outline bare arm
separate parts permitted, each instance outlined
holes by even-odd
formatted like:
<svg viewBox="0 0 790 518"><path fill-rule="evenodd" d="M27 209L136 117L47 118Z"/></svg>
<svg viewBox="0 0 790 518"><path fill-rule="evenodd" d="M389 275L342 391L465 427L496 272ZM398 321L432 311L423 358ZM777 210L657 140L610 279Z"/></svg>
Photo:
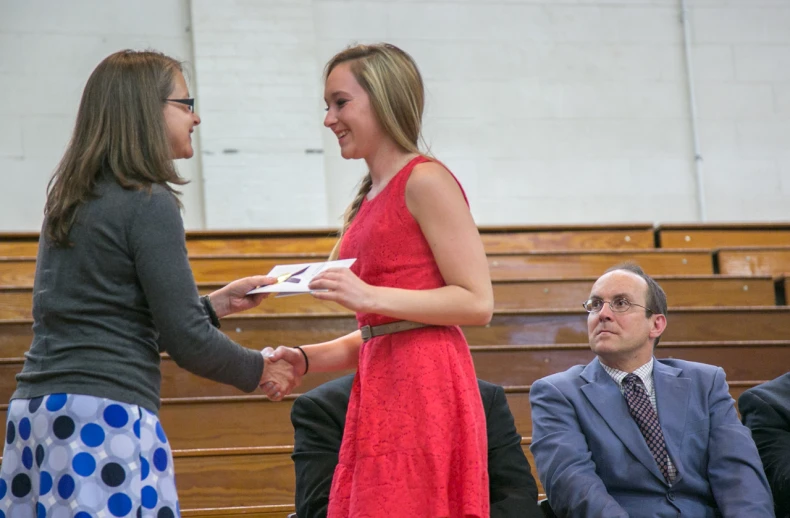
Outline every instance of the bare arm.
<svg viewBox="0 0 790 518"><path fill-rule="evenodd" d="M363 342L360 331L355 331L351 333L333 340L321 343L301 346L309 362L309 370L305 360L305 356L295 348L281 346L276 349L271 357L272 361L284 360L293 365L300 376L308 372L330 372L357 368L358 364L360 347Z"/></svg>
<svg viewBox="0 0 790 518"><path fill-rule="evenodd" d="M408 209L418 223L432 251L446 286L429 290L411 290L367 285L347 269L331 269L317 276L310 285L310 289L325 289L329 291L313 293L316 298L335 301L352 310L383 315L399 319L439 325L483 325L489 322L493 313L493 293L487 261L479 233L458 184L439 163L429 162L416 166L407 183L405 196Z"/></svg>
<svg viewBox="0 0 790 518"><path fill-rule="evenodd" d="M362 343L362 339L360 331L356 331L336 339L323 343L304 346L302 348L308 356L309 362L309 372L327 372L357 368L359 359L359 350Z"/></svg>

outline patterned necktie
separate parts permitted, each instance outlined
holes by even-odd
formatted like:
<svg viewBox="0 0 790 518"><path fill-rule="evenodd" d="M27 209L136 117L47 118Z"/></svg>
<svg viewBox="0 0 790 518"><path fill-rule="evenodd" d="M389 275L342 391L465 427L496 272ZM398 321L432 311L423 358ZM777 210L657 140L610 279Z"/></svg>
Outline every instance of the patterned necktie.
<svg viewBox="0 0 790 518"><path fill-rule="evenodd" d="M622 384L626 401L631 415L637 424L662 474L667 482L672 483L668 467L668 455L664 438L656 412L652 405L643 383L641 379L634 374L627 374Z"/></svg>

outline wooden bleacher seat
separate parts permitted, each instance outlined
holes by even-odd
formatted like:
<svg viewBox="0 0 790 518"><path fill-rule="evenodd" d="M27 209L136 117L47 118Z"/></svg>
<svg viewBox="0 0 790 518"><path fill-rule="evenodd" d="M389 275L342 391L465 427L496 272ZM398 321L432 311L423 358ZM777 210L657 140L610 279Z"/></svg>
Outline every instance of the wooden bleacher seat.
<svg viewBox="0 0 790 518"><path fill-rule="evenodd" d="M670 324L664 336L665 341L713 341L786 340L790 334L790 307L731 307L727 308L674 308L669 314ZM587 342L587 314L581 310L500 310L495 312L492 321L486 326L464 326L463 330L470 345L519 345ZM260 349L267 346L296 345L321 342L339 337L356 329L355 316L347 314L276 315L235 315L223 319L222 330L234 340L246 346ZM32 342L32 321L28 319L10 320L0 320L0 348L7 357L21 357Z"/></svg>
<svg viewBox="0 0 790 518"><path fill-rule="evenodd" d="M768 276L683 275L685 276L659 276L655 277L666 293L670 309L677 307L776 306L776 289L774 279ZM580 278L533 279L493 282L495 307L498 310L540 309L573 309L580 308L582 302L588 298L591 288L597 278L596 276Z"/></svg>
<svg viewBox="0 0 790 518"><path fill-rule="evenodd" d="M690 251L678 250L598 250L594 251L551 252L527 252L487 255L492 280L517 280L545 278L598 276L611 266L624 261L636 261L649 273L656 275L700 275L713 274L712 252L699 250ZM197 282L228 282L240 277L268 272L274 265L307 262L314 259L302 256L292 256L274 257L261 255L227 256L194 256L189 259ZM24 273L20 272L18 277L23 278Z"/></svg>
<svg viewBox="0 0 790 518"><path fill-rule="evenodd" d="M690 276L657 276L656 279L666 291L670 307L691 307L772 306L777 304L777 293L774 278L767 276L694 275ZM534 309L577 309L588 295L596 277L561 279L535 279L493 282L495 309L501 310ZM307 296L271 298L245 314L314 313L352 313L341 305ZM32 287L0 287L0 319L32 318ZM201 294L206 294L221 288L223 284L203 283L197 286Z"/></svg>
<svg viewBox="0 0 790 518"><path fill-rule="evenodd" d="M487 253L542 250L638 249L654 248L654 232L652 224L638 224L498 226L486 226L478 228ZM320 229L299 231L187 231L187 248L191 254L208 254L229 253L233 254L266 253L295 253L308 252L327 255L336 242L335 229Z"/></svg>
<svg viewBox="0 0 790 518"><path fill-rule="evenodd" d="M198 518L196 517L216 518L296 518L293 504L286 505L267 505L245 506L230 507L181 509L181 516L187 518Z"/></svg>
<svg viewBox="0 0 790 518"><path fill-rule="evenodd" d="M516 280L548 278L573 278L599 275L615 264L627 261L637 261L650 275L713 275L713 259L711 251L699 250L597 250L593 251L549 252L528 252L501 254L489 254L488 259L492 280ZM196 283L226 283L244 276L265 274L278 264L289 264L309 262L322 259L312 255L282 255L262 254L226 255L194 255L189 257ZM35 273L35 257L0 258L0 286L32 286Z"/></svg>
<svg viewBox="0 0 790 518"><path fill-rule="evenodd" d="M490 253L543 250L639 249L655 248L653 224L638 223L634 224L505 226L485 226L479 228L486 251ZM335 244L337 229L326 228L320 229L286 230L187 231L186 238L188 252L193 255L244 254L314 254L318 256L327 256ZM35 232L0 233L0 257L36 257L39 234Z"/></svg>
<svg viewBox="0 0 790 518"><path fill-rule="evenodd" d="M35 257L0 257L0 286L32 287L35 273Z"/></svg>
<svg viewBox="0 0 790 518"><path fill-rule="evenodd" d="M37 253L39 235L38 232L2 232L0 235L0 257L35 257Z"/></svg>
<svg viewBox="0 0 790 518"><path fill-rule="evenodd" d="M584 250L607 249L651 249L655 247L654 229L650 223L636 224L568 225L543 225L531 226L479 227L486 253L523 252L542 250Z"/></svg>
<svg viewBox="0 0 790 518"><path fill-rule="evenodd" d="M532 384L535 380L567 369L574 365L585 364L592 360L593 355L587 344L545 344L541 345L488 345L470 346L478 377L501 386L520 386ZM662 358L676 358L718 365L724 368L729 380L772 379L784 373L790 362L790 340L776 341L706 342L661 342L655 356ZM217 383L194 375L179 367L164 354L161 366L162 376L161 397L168 401L189 398L209 402L201 398L240 396L246 395L234 387ZM0 401L8 401L15 387L15 375L22 370L24 358L0 358ZM325 382L353 371L334 373L317 373L307 376L297 390L301 394Z"/></svg>
<svg viewBox="0 0 790 518"><path fill-rule="evenodd" d="M174 450L173 454L179 500L182 509L251 506L264 504L271 505L284 505L293 504L295 485L294 470L291 458L292 446L283 446L246 448L218 448L194 450Z"/></svg>
<svg viewBox="0 0 790 518"><path fill-rule="evenodd" d="M722 247L759 246L777 246L790 245L790 223L749 223L733 224L704 223L700 224L663 224L656 228L657 240L661 248L694 248L713 249Z"/></svg>
<svg viewBox="0 0 790 518"><path fill-rule="evenodd" d="M472 352L476 373L479 378L504 386L517 386L530 385L540 378L569 369L575 365L586 364L593 360L594 355L587 344L564 344L558 345L496 346L472 346ZM780 341L746 342L661 342L655 352L656 358L674 358L722 366L729 380L733 381L759 379L772 379L785 373L790 362L790 339Z"/></svg>
<svg viewBox="0 0 790 518"><path fill-rule="evenodd" d="M180 501L182 508L236 505L252 505L247 503L256 499L259 504L264 498L267 504L292 503L295 484L293 469L290 458L291 448L264 448L229 450L183 450L174 452L175 467ZM529 438L522 440L522 447L534 471L534 460L529 450ZM540 492L543 491L536 476Z"/></svg>
<svg viewBox="0 0 790 518"><path fill-rule="evenodd" d="M497 254L491 254L487 256L492 280L515 280L557 278L599 277L610 267L623 262L637 262L649 275L708 275L713 274L712 252L704 250L594 250L589 251L555 252L540 252Z"/></svg>
<svg viewBox="0 0 790 518"><path fill-rule="evenodd" d="M187 250L190 255L255 254L312 254L318 257L327 257L337 242L337 228L326 228L325 229L279 230L187 231L186 236Z"/></svg>
<svg viewBox="0 0 790 518"><path fill-rule="evenodd" d="M790 272L790 246L782 247L743 247L721 248L715 252L719 272L723 274L744 275L781 275Z"/></svg>

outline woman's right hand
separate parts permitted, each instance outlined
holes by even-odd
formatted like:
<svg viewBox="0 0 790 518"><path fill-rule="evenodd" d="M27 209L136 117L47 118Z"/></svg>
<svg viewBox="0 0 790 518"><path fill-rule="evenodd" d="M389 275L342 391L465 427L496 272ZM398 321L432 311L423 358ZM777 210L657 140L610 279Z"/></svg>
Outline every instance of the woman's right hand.
<svg viewBox="0 0 790 518"><path fill-rule="evenodd" d="M364 282L352 271L348 268L328 268L315 276L308 285L312 295L318 299L331 301L339 304L355 312L370 313L375 313L375 287Z"/></svg>
<svg viewBox="0 0 790 518"><path fill-rule="evenodd" d="M261 353L264 360L264 367L260 383L260 386L268 398L274 401L280 401L285 396L291 393L301 382L301 377L304 370L299 368L280 356L275 356L275 351L267 347ZM301 355L298 351L294 350L297 354Z"/></svg>
<svg viewBox="0 0 790 518"><path fill-rule="evenodd" d="M273 361L283 361L287 362L293 366L296 372L298 372L300 377L305 375L307 370L307 365L305 359L305 355L295 348L283 346L280 346L271 353L270 359Z"/></svg>

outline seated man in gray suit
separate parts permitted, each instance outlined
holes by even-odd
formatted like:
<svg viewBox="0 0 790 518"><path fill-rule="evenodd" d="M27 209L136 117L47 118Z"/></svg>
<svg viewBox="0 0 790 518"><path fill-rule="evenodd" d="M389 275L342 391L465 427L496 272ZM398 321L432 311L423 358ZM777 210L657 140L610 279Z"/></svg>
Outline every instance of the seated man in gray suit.
<svg viewBox="0 0 790 518"><path fill-rule="evenodd" d="M353 376L349 375L326 383L298 397L294 403L291 414L295 435L293 459L296 473L296 509L298 518L322 518L326 516L329 494L333 475L338 459ZM537 503L537 487L521 445L521 438L516 430L513 416L508 406L502 387L478 380L488 426L488 454L489 484L492 518L543 518Z"/></svg>
<svg viewBox="0 0 790 518"><path fill-rule="evenodd" d="M761 457L774 498L776 518L790 518L790 371L780 377L749 389L739 396L738 405L744 423L751 431Z"/></svg>
<svg viewBox="0 0 790 518"><path fill-rule="evenodd" d="M530 394L533 424L532 453L552 510L560 517L648 518L665 517L774 518L771 495L758 453L748 429L740 423L721 367L674 359L656 360L652 352L667 324L667 300L661 287L634 264L614 267L596 281L586 303L589 343L597 357L586 366L577 366L534 382Z"/></svg>

